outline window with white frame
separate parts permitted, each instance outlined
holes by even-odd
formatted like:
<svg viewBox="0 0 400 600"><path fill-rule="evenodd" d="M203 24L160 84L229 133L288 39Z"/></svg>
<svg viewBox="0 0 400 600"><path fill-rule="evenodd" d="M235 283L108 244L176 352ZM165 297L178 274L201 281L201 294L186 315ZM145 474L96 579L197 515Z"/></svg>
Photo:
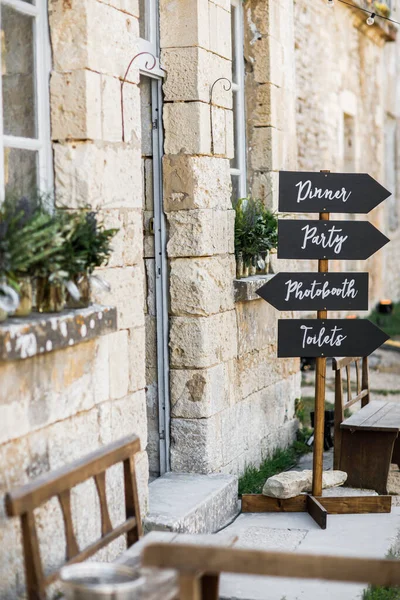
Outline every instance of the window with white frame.
<svg viewBox="0 0 400 600"><path fill-rule="evenodd" d="M233 200L247 196L246 150L246 132L244 79L245 75L244 66L244 42L243 13L242 0L231 0L231 28L232 50L232 81L233 103L234 137L234 151L235 155L231 162L232 196Z"/></svg>
<svg viewBox="0 0 400 600"><path fill-rule="evenodd" d="M159 13L158 0L139 0L139 52L144 54L139 59L139 67L145 73L153 64L153 60L149 56L150 54L154 56L156 63L154 67L150 69L149 75L156 77L163 77L165 73L160 69L159 58L160 51L159 40Z"/></svg>
<svg viewBox="0 0 400 600"><path fill-rule="evenodd" d="M1 58L0 125L1 142L0 147L0 198L8 190L20 193L26 193L35 189L49 190L52 185L52 161L50 135L49 80L51 64L50 44L48 36L47 0L1 0L1 35L0 54Z"/></svg>

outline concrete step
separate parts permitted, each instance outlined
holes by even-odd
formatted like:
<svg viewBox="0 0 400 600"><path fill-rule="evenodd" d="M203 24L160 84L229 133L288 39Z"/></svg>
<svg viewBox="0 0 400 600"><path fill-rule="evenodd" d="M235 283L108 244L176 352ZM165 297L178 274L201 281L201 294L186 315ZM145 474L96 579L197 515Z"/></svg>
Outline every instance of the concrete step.
<svg viewBox="0 0 400 600"><path fill-rule="evenodd" d="M238 483L237 478L231 475L215 474L209 475L178 473L168 473L149 484L149 511L144 520L144 528L146 532L153 531L171 531L181 533L215 533L227 525L238 515L240 508L238 501Z"/></svg>

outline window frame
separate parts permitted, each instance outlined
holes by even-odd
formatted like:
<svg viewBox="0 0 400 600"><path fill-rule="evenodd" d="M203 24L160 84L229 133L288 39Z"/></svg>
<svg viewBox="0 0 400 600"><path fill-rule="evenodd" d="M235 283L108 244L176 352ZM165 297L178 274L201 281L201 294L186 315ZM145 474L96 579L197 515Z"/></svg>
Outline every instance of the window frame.
<svg viewBox="0 0 400 600"><path fill-rule="evenodd" d="M3 103L2 84L0 87L0 202L4 199L5 193L4 148L11 148L23 150L37 151L38 155L37 168L37 188L44 191L52 190L54 181L52 154L50 116L50 91L49 87L51 68L51 47L49 35L48 14L47 0L36 0L35 4L30 4L21 0L1 0L0 4L8 6L20 13L33 17L34 39L34 80L36 100L36 114L37 138L29 138L4 134L3 121ZM1 47L0 49L0 61L1 59Z"/></svg>
<svg viewBox="0 0 400 600"><path fill-rule="evenodd" d="M234 52L235 62L235 72L233 72L233 55L232 58L232 83L233 111L237 108L234 120L234 149L237 166L236 168L230 168L231 178L238 177L238 182L239 198L246 197L248 192L247 180L246 129L245 77L244 56L244 24L242 0L231 0L231 18L234 19L232 30L234 30L235 36L232 42L232 52Z"/></svg>
<svg viewBox="0 0 400 600"><path fill-rule="evenodd" d="M158 0L147 0L146 6L145 16L144 14L146 33L148 32L148 39L142 38L139 37L139 42L138 49L139 53L145 53L144 55L139 57L138 60L139 68L141 73L154 78L162 78L165 76L165 72L160 66L160 52L159 29L159 4ZM154 68L150 69L146 68L146 64L152 65L152 62L146 54L150 54L154 56L156 61ZM144 18L140 14L139 19Z"/></svg>

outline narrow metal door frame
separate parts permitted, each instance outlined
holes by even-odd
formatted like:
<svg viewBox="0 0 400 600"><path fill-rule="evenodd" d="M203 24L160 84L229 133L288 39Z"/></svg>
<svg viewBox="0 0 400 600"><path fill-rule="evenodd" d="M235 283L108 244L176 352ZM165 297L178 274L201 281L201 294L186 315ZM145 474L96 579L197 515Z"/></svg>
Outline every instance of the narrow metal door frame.
<svg viewBox="0 0 400 600"><path fill-rule="evenodd" d="M162 167L163 145L162 114L162 79L153 77L151 83L152 120L153 168L154 225L155 251L155 285L156 307L157 368L159 439L160 476L170 470L170 410L169 377L169 330L168 307L169 290L168 281L168 270L166 246L167 241L166 230L166 221L163 209L163 180Z"/></svg>

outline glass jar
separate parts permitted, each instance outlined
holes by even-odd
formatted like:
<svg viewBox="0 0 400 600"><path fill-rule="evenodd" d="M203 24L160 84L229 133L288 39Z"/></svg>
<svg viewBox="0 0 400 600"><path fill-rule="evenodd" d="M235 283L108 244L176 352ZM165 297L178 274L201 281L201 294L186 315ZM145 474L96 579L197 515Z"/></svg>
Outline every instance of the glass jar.
<svg viewBox="0 0 400 600"><path fill-rule="evenodd" d="M80 298L78 299L73 298L69 292L67 292L66 307L70 309L79 308L86 308L90 305L91 295L91 291L90 278L87 273L81 273L76 275L71 279L76 286L80 294Z"/></svg>
<svg viewBox="0 0 400 600"><path fill-rule="evenodd" d="M65 285L59 282L51 282L48 277L38 277L36 285L36 307L38 312L43 313L61 312L65 305Z"/></svg>
<svg viewBox="0 0 400 600"><path fill-rule="evenodd" d="M32 304L33 292L32 281L30 277L22 277L18 280L19 290L19 305L13 314L13 316L20 317L25 317L31 314L32 310Z"/></svg>

